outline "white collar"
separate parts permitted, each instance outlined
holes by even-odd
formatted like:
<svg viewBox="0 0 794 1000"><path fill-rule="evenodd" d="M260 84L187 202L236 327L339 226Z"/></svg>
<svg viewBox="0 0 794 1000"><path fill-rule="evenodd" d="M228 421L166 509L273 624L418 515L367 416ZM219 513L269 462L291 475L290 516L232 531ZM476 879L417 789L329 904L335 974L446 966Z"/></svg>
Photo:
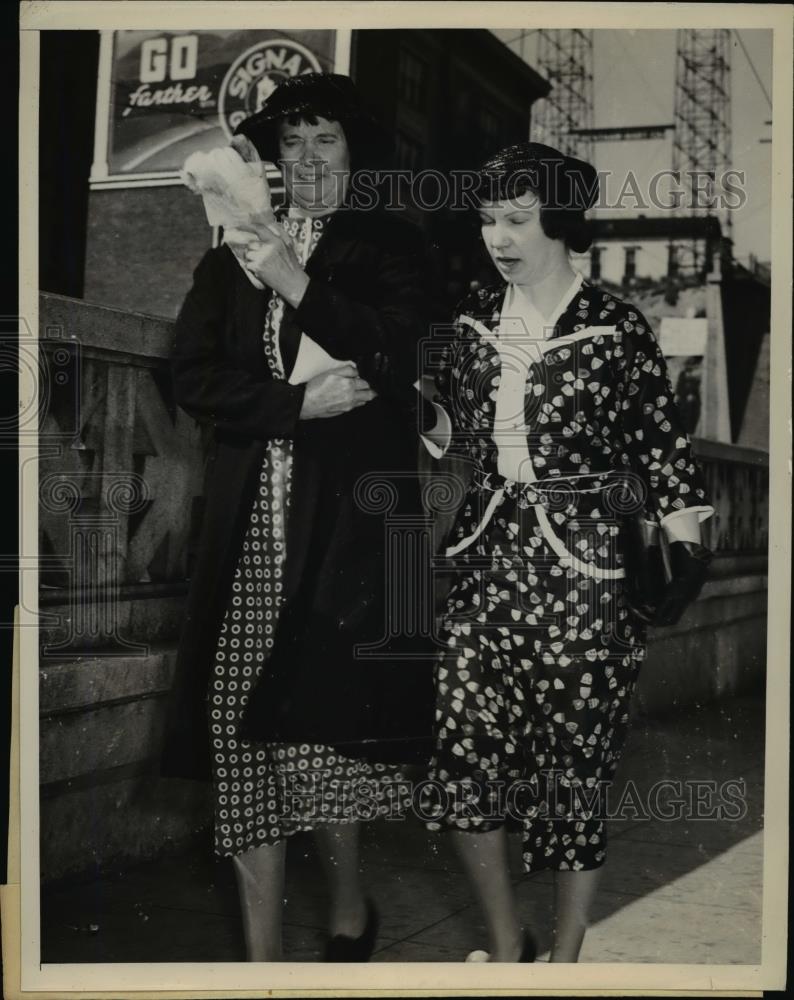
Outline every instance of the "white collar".
<svg viewBox="0 0 794 1000"><path fill-rule="evenodd" d="M560 316L565 310L578 292L583 283L583 277L580 272L576 274L551 314L547 317L543 316L531 300L519 287L512 284L508 285L507 293L502 308L502 317L514 316L518 314L533 315L535 320L532 326L536 326L546 331L552 331Z"/></svg>

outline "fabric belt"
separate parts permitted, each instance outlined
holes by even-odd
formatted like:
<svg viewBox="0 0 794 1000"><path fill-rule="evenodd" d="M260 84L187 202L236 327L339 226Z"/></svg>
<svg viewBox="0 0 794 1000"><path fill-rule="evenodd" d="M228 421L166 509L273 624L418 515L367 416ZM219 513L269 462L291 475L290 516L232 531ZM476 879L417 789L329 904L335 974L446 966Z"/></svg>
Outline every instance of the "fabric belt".
<svg viewBox="0 0 794 1000"><path fill-rule="evenodd" d="M621 470L605 470L596 472L563 476L550 476L530 482L515 481L504 477L497 473L476 468L471 482L484 493L502 490L509 496L515 498L522 497L530 501L532 505L546 501L546 505L557 505L561 497L600 492L604 489L626 480L627 473Z"/></svg>
<svg viewBox="0 0 794 1000"><path fill-rule="evenodd" d="M447 547L444 554L448 557L456 555L468 548L485 530L505 496L515 499L520 497L535 509L539 525L552 550L562 559L568 561L580 572L598 579L619 579L625 577L625 569L602 569L578 558L569 551L554 530L548 517L547 509L558 505L568 497L572 500L579 494L597 493L625 479L625 473L615 470L559 477L549 477L530 483L511 480L498 474L476 469L471 483L481 492L491 494L481 518L474 531L454 545Z"/></svg>

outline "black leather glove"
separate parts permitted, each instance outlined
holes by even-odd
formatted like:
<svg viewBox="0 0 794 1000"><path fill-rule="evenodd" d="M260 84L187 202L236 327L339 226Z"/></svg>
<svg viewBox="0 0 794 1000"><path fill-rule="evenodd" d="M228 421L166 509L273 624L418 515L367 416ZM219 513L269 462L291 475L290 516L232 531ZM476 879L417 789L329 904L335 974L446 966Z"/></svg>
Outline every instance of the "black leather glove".
<svg viewBox="0 0 794 1000"><path fill-rule="evenodd" d="M627 519L624 527L625 539L626 600L633 613L644 622L649 625L653 624L656 613L666 590L666 572L662 550L659 544L659 527L650 523L642 517L634 517Z"/></svg>
<svg viewBox="0 0 794 1000"><path fill-rule="evenodd" d="M713 553L701 544L688 541L679 541L669 542L669 553L672 576L665 588L651 622L655 626L667 626L675 624L679 621L687 607L696 599L707 577L709 565L713 557Z"/></svg>

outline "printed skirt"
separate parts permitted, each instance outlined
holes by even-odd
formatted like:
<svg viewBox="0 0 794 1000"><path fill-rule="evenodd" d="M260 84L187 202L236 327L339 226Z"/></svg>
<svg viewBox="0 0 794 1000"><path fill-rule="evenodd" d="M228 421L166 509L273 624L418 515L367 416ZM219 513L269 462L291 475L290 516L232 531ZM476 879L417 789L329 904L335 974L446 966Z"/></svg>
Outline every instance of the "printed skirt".
<svg viewBox="0 0 794 1000"><path fill-rule="evenodd" d="M481 476L476 477L456 522L449 548L454 579L439 633L443 650L434 667L437 693L435 751L421 809L429 828L487 831L505 824L522 829L525 869L585 870L601 866L606 855L605 815L609 787L627 735L630 701L645 652L645 628L628 609L623 594L619 525L601 514L603 482L590 491L564 491L560 505L537 485L532 486Z"/></svg>

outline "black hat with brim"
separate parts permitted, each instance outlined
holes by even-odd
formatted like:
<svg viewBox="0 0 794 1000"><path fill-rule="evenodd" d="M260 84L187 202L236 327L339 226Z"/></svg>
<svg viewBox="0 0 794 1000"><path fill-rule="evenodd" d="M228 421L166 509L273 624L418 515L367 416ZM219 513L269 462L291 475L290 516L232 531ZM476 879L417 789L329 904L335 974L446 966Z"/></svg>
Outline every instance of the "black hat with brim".
<svg viewBox="0 0 794 1000"><path fill-rule="evenodd" d="M339 122L343 128L351 153L354 168L377 165L392 149L392 141L387 132L363 106L359 93L350 77L341 74L325 73L306 73L286 80L277 87L257 112L246 119L236 128L234 134L247 136L253 143L263 159L274 162L278 159L278 126L281 121L295 117L320 117Z"/></svg>
<svg viewBox="0 0 794 1000"><path fill-rule="evenodd" d="M515 197L529 189L537 194L543 207L555 211L582 213L596 204L599 192L599 180L597 172L591 164L546 145L534 142L527 142L507 147L488 159L479 169L476 193L479 200L497 201Z"/></svg>

